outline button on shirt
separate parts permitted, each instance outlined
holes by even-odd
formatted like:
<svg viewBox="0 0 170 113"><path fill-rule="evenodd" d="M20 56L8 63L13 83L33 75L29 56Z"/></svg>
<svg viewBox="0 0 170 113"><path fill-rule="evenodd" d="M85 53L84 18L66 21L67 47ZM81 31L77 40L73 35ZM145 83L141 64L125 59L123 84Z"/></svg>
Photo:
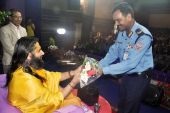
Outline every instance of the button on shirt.
<svg viewBox="0 0 170 113"><path fill-rule="evenodd" d="M20 39L21 37L22 29L21 31L21 26L18 26L18 27L11 23L10 23L12 28L14 29L17 34L17 38Z"/></svg>
<svg viewBox="0 0 170 113"><path fill-rule="evenodd" d="M153 63L152 46L150 46L153 40L151 33L143 26L136 22L135 22L131 30L131 32L130 36L127 36L126 32L124 31L119 32L117 38L116 42L110 48L108 52L104 58L100 60L99 65L102 67L104 75L105 74L109 74L113 75L120 74L126 73L124 74L138 73L142 72L148 69L149 68L153 68ZM141 30L144 34L137 40L138 36L139 36L136 32L137 29L141 29ZM120 62L113 64L111 63L113 62L118 59L119 59ZM136 39L137 41L135 44ZM148 36L149 35L151 36Z"/></svg>

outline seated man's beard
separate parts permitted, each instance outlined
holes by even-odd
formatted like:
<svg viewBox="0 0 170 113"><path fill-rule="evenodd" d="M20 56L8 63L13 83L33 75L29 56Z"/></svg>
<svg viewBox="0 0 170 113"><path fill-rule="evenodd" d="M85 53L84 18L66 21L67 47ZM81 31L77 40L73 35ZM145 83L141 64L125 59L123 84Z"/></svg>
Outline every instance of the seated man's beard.
<svg viewBox="0 0 170 113"><path fill-rule="evenodd" d="M30 66L34 68L35 69L42 69L44 66L44 61L40 58L36 57L33 55L31 60L30 61Z"/></svg>

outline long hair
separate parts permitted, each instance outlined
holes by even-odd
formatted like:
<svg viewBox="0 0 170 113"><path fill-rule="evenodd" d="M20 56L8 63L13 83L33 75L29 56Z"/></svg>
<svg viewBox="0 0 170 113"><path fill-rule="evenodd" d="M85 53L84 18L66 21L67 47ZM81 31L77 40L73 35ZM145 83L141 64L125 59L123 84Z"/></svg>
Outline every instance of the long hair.
<svg viewBox="0 0 170 113"><path fill-rule="evenodd" d="M5 87L8 86L8 85L11 80L13 76L13 72L15 72L15 71L18 67L23 66L24 71L31 74L32 75L39 79L43 79L41 77L34 73L32 71L28 63L27 62L27 58L29 54L29 53L33 52L35 45L36 42L38 42L38 39L35 37L22 37L22 38L18 40L15 46L13 55L12 57L11 66L7 74L7 80L5 86Z"/></svg>

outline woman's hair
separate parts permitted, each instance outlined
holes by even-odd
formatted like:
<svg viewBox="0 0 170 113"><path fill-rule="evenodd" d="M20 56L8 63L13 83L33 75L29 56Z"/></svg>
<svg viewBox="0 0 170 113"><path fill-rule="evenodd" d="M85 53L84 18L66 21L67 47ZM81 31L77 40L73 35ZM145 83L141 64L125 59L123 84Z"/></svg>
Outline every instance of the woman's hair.
<svg viewBox="0 0 170 113"><path fill-rule="evenodd" d="M15 46L13 55L12 57L11 66L7 74L7 78L6 85L4 86L8 86L8 85L11 80L13 76L13 72L15 72L15 71L18 67L22 66L25 72L29 73L34 76L38 78L38 79L42 79L41 77L36 74L33 73L30 67L28 61L27 63L27 58L29 54L30 53L34 51L34 48L37 41L38 43L38 39L35 37L23 37L21 38L17 41L17 42Z"/></svg>

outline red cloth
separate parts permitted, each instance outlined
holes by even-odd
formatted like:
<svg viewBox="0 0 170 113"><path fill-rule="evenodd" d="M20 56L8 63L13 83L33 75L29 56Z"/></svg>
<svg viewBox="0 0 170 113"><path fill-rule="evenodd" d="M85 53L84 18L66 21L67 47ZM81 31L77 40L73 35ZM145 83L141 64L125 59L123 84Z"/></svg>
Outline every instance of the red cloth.
<svg viewBox="0 0 170 113"><path fill-rule="evenodd" d="M112 110L110 105L106 99L104 97L100 96L99 97L98 104L99 102L100 106L99 113L112 113ZM93 106L88 106L93 110L94 110Z"/></svg>

